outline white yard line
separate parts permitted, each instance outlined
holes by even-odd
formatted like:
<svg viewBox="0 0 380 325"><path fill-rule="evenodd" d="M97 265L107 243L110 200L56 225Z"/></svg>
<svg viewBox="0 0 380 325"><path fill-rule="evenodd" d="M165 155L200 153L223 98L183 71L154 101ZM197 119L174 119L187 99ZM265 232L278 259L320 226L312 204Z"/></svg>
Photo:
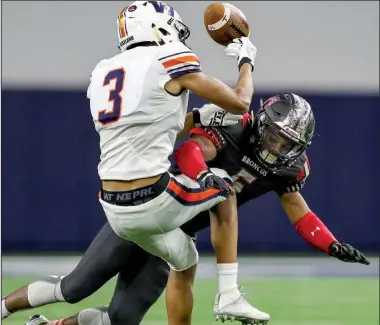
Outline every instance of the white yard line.
<svg viewBox="0 0 380 325"><path fill-rule="evenodd" d="M345 264L330 257L302 258L291 257L241 257L239 260L239 276L241 279L248 278L259 278L271 276L273 277L290 276L300 277L319 276L338 276L342 277L363 276L379 276L379 257L370 257L371 265L364 268L360 265L353 264L348 268ZM44 275L48 274L63 275L68 274L78 263L80 256L3 256L2 261L2 276L11 276ZM197 277L208 279L213 278L217 275L215 262L215 258L202 257L197 270Z"/></svg>

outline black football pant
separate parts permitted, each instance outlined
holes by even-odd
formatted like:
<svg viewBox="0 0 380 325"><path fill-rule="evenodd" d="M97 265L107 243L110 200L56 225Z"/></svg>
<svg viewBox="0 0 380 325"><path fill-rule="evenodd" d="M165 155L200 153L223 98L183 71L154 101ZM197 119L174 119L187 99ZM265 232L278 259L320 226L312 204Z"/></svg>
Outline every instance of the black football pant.
<svg viewBox="0 0 380 325"><path fill-rule="evenodd" d="M112 325L138 325L146 313L161 295L166 286L169 270L167 263L159 258L149 254L132 242L127 241L117 236L107 222L96 236L76 267L71 273L62 279L61 284L62 293L66 301L70 303L76 303L94 293L113 277L118 274L116 286L108 311Z"/></svg>
<svg viewBox="0 0 380 325"><path fill-rule="evenodd" d="M62 293L67 303L76 303L93 294L112 278L118 274L115 290L108 308L109 317L112 325L138 325L149 309L161 295L166 286L169 272L169 267L165 261L146 252L134 243L124 240L115 234L107 221L96 236L74 270L61 280L61 286ZM208 227L210 222L208 212L204 211L181 228L189 235L195 237L195 233L199 230Z"/></svg>

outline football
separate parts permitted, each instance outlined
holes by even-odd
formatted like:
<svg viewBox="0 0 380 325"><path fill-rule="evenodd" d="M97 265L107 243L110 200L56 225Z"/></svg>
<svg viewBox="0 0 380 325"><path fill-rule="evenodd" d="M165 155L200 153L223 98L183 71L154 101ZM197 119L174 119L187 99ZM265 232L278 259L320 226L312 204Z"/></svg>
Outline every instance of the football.
<svg viewBox="0 0 380 325"><path fill-rule="evenodd" d="M249 36L250 28L244 13L236 7L227 3L217 3L217 2L209 5L206 9L204 15L204 22L206 30L212 39L219 44L225 46L232 42L232 39Z"/></svg>

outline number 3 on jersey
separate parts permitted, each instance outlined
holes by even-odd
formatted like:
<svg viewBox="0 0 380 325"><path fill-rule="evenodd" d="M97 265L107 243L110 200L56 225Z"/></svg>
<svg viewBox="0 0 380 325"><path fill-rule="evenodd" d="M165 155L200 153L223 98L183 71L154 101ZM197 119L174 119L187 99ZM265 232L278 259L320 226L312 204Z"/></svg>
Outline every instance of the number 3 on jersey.
<svg viewBox="0 0 380 325"><path fill-rule="evenodd" d="M114 70L109 71L105 77L103 85L104 87L110 85L111 81L115 82L113 89L109 89L109 100L112 104L112 108L109 112L105 109L98 112L98 119L101 124L104 125L110 124L118 121L121 115L122 103L123 99L120 93L122 92L124 85L125 75L125 71L122 67Z"/></svg>
<svg viewBox="0 0 380 325"><path fill-rule="evenodd" d="M239 193L243 190L244 185L243 182L249 184L253 183L257 178L249 173L246 169L242 168L238 173L231 177L234 183L235 190L238 194Z"/></svg>

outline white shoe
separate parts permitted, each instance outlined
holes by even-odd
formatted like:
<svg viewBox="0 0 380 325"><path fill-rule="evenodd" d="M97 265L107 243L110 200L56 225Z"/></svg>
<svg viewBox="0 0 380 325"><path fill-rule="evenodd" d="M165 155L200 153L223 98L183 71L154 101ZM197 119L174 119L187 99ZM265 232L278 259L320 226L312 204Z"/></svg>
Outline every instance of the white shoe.
<svg viewBox="0 0 380 325"><path fill-rule="evenodd" d="M30 317L29 321L24 324L26 325L44 325L48 323L50 321L42 315L34 315Z"/></svg>
<svg viewBox="0 0 380 325"><path fill-rule="evenodd" d="M270 317L270 315L257 309L245 300L238 288L234 288L227 291L217 294L215 300L214 309L214 313L216 320L221 320L223 323L225 320L238 321L244 324L252 324L256 325L268 324Z"/></svg>

